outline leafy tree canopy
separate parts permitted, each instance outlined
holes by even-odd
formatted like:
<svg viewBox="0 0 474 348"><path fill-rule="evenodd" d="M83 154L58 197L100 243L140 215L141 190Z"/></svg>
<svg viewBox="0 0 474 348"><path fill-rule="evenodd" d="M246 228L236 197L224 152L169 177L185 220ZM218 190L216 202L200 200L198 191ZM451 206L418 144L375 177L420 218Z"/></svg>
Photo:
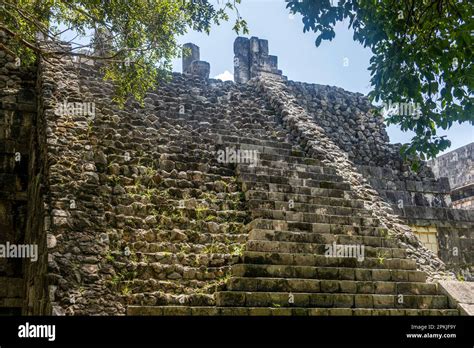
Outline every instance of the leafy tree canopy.
<svg viewBox="0 0 474 348"><path fill-rule="evenodd" d="M337 22L347 20L354 33L352 38L372 50L373 56L370 61L371 81L373 89L368 96L375 102L381 101L385 104L404 105L408 104L414 107L393 109L386 113L387 124L398 124L403 131L411 130L416 132L410 144L403 144L402 152L406 157L426 159L432 157L450 146L450 141L444 136L437 136L436 128L449 129L454 122L474 124L473 97L474 67L472 58L474 22L474 2L457 0L286 0L288 9L294 14L301 14L305 32L312 31L317 34L315 42L317 47L325 40L332 40L335 36L334 26Z"/></svg>
<svg viewBox="0 0 474 348"><path fill-rule="evenodd" d="M74 56L82 56L103 62L105 77L117 83L116 99L121 105L131 95L141 101L145 92L156 83L158 77L163 77L171 71L171 60L181 54L181 48L175 39L190 29L209 33L211 25L229 20L229 12L233 12L235 19L234 30L247 32L246 22L240 17L237 7L241 0L223 0L214 5L209 0L0 0L0 28L8 37L8 48L1 44L0 48L21 59L22 64L32 63L40 55L46 59L50 53L40 44L39 35L42 40L58 41L64 32L71 31L83 39L78 42L71 40L72 48L63 54ZM82 42L92 30L97 34L86 43Z"/></svg>

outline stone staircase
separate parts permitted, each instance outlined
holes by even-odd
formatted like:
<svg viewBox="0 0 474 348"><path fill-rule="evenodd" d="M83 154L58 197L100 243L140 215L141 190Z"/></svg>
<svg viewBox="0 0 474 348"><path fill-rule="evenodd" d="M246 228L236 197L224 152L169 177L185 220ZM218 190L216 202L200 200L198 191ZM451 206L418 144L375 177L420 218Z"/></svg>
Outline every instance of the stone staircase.
<svg viewBox="0 0 474 348"><path fill-rule="evenodd" d="M81 144L93 148L93 165L88 165L91 187L97 188L89 193L103 218L94 233L107 245L108 253L101 255L101 265L110 295L120 299L129 315L458 315L458 310L449 309L447 297L439 295L436 284L427 283L425 275L390 236L390 232L365 208L364 201L355 197L351 185L330 166L306 154L263 97L251 86L189 78L178 74L172 80L146 96L143 107L133 102L120 111L109 103L113 90L85 66L79 71L82 95L96 103L96 116L80 135ZM258 152L258 163L220 163L216 152L228 149ZM326 257L326 248L335 245L352 246L364 245L363 260L352 257ZM83 293L76 293L76 302L82 301ZM83 193L77 192L79 203Z"/></svg>
<svg viewBox="0 0 474 348"><path fill-rule="evenodd" d="M220 128L219 120L210 119L206 131L210 138L218 138L220 147L231 147L242 150L256 150L259 154L258 166L242 163L236 166L235 173L245 195L245 204L251 215L252 220L246 227L248 237L237 264L233 265L224 290L215 292L215 306L194 306L188 302L184 305L129 305L127 311L129 315L373 315L457 315L459 311L449 308L446 296L438 295L437 284L427 283L425 273L416 270L415 260L407 259L405 250L398 247L396 242L389 237L389 231L366 211L362 200L352 199L351 188L333 169L323 165L316 159L306 157L298 146L290 144L286 138L274 139L264 132L253 134L247 138L241 136L243 131L231 131L229 127ZM327 246L333 244L350 246L364 245L364 258L359 261L353 257L327 257L325 253ZM279 129L276 120L268 122L261 118L256 126L262 129Z"/></svg>
<svg viewBox="0 0 474 348"><path fill-rule="evenodd" d="M119 111L120 125L114 111L100 101L110 99L107 90L97 88L103 84L102 80L84 83L94 95L100 115L92 124L91 139L107 161L95 161L101 185L113 185L111 192L104 192L102 196L107 224L106 232L110 238L110 252L105 256L115 271L110 280L112 290L119 294L127 306L162 305L215 306L215 291L223 288L230 275L230 266L238 261L248 236L245 226L252 220L236 174L235 164L217 162L216 151L230 147L240 148L253 147L271 149L275 155L283 148L289 155L293 146L284 143L284 136L270 111L266 110L260 98L251 96L250 91L241 91L230 85L222 86L223 100L218 103L210 97L215 94L215 90L209 91L209 86L201 86L202 81L189 81L178 75L173 82L147 97L144 105L132 120ZM229 99L228 93L240 93L245 102ZM195 96L196 84L210 96ZM239 137L242 132L252 137L243 139ZM124 248L130 249L130 255L124 255ZM228 111L223 118L222 112L224 108ZM185 107L184 112L180 112L181 105Z"/></svg>
<svg viewBox="0 0 474 348"><path fill-rule="evenodd" d="M0 123L11 128L8 141L2 141L0 177L7 184L0 188L0 226L9 233L6 239L22 242L26 230L26 241L39 244L43 261L28 266L0 261L0 314L17 314L22 306L25 313L66 315L459 315L458 311L420 269L420 265L394 237L394 230L399 231L398 221L385 214L376 214L380 207L369 184L365 185L348 161L344 148L326 139L323 131L284 89L253 80L246 84L236 84L175 74L172 80L147 93L142 105L131 100L122 110L112 103L114 87L102 78L96 66L75 63L63 57L61 61L43 63L38 75L40 99L37 104L32 91L3 99ZM63 102L95 103L95 116L53 112ZM229 150L258 152L258 163L220 161L218 152ZM328 247L342 247L349 253L363 250L363 254L327 255ZM26 131L33 125L35 119L35 135L32 142ZM14 163L11 155L17 151L21 153L21 163ZM16 101L21 106L19 110L9 109ZM25 177L30 162L32 178ZM27 202L34 214L26 216ZM461 224L459 228L468 229L472 226ZM20 110L23 114L11 121Z"/></svg>

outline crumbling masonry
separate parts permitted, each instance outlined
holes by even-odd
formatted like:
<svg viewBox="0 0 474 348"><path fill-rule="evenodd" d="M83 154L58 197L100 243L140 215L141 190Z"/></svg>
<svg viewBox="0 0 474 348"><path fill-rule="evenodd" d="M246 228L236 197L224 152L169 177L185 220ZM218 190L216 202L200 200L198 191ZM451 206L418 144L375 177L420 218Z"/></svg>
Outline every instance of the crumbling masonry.
<svg viewBox="0 0 474 348"><path fill-rule="evenodd" d="M149 91L142 106L132 100L121 110L112 103L113 86L103 80L95 64L77 62L65 57L54 57L28 69L15 63L15 58L0 50L0 244L10 243L38 245L39 260L0 259L0 312L6 314L103 315L456 315L472 312L473 303L460 303L447 294L443 280L468 279L472 272L474 211L451 209L448 179L436 179L427 165L416 175L400 159L398 146L389 144L383 121L373 110L366 97L335 87L287 81L277 66L277 58L269 55L267 40L238 38L235 43L235 83L209 79L209 64L200 60L198 46L187 45L190 54L183 59L183 73ZM218 151L256 151L258 163L234 160L218 161ZM327 246L365 246L362 260L342 254L327 257Z"/></svg>

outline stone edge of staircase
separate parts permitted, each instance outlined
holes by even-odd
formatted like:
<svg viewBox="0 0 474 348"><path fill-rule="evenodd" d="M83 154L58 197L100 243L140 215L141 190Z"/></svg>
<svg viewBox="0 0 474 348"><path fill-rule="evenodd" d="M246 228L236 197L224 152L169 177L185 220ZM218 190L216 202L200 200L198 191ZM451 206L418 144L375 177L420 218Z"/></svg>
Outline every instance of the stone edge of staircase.
<svg viewBox="0 0 474 348"><path fill-rule="evenodd" d="M458 316L460 312L456 309L393 309L337 308L314 308L292 307L280 308L282 307L219 307L209 306L205 307L189 306L128 306L126 316L243 316L342 316L437 316L441 315L452 316Z"/></svg>
<svg viewBox="0 0 474 348"><path fill-rule="evenodd" d="M459 310L460 315L467 316L474 316L474 282L447 281L440 281L438 284L439 293L447 296L451 308L455 308Z"/></svg>

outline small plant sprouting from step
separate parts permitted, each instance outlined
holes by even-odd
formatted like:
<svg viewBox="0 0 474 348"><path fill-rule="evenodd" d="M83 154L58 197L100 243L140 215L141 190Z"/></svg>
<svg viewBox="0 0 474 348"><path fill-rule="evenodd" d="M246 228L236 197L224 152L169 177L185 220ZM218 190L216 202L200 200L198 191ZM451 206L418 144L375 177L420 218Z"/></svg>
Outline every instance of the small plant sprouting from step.
<svg viewBox="0 0 474 348"><path fill-rule="evenodd" d="M199 289L200 293L206 294L213 293L220 290L221 289L230 281L231 277L230 268L225 275L216 279L215 280L208 283L201 288Z"/></svg>
<svg viewBox="0 0 474 348"><path fill-rule="evenodd" d="M207 206L203 204L199 204L195 209L196 219L200 220L204 220L206 217L209 210L208 206Z"/></svg>
<svg viewBox="0 0 474 348"><path fill-rule="evenodd" d="M107 164L107 168L109 168L113 166L113 165L117 163L115 159L113 159Z"/></svg>
<svg viewBox="0 0 474 348"><path fill-rule="evenodd" d="M377 259L380 265L383 265L387 256L387 252L383 251L378 251L377 254Z"/></svg>
<svg viewBox="0 0 474 348"><path fill-rule="evenodd" d="M92 133L93 129L93 120L89 120L87 124L87 137L90 137Z"/></svg>
<svg viewBox="0 0 474 348"><path fill-rule="evenodd" d="M145 263L149 263L148 255L143 253L141 253L140 256L140 261Z"/></svg>
<svg viewBox="0 0 474 348"><path fill-rule="evenodd" d="M119 276L118 275L114 275L110 281L110 282L113 286L117 286L119 284L121 280Z"/></svg>
<svg viewBox="0 0 474 348"><path fill-rule="evenodd" d="M147 188L144 192L144 196L147 197L150 201L152 198L152 197L156 195L156 192L157 190L153 188Z"/></svg>
<svg viewBox="0 0 474 348"><path fill-rule="evenodd" d="M292 149L291 152L291 156L298 156L300 155L300 151L296 149Z"/></svg>
<svg viewBox="0 0 474 348"><path fill-rule="evenodd" d="M141 191L142 184L141 183L141 177L137 176L135 179L135 185L134 183L135 188L135 192L137 193Z"/></svg>
<svg viewBox="0 0 474 348"><path fill-rule="evenodd" d="M115 262L115 256L113 255L111 250L108 250L106 256L105 254L105 259L109 262Z"/></svg>
<svg viewBox="0 0 474 348"><path fill-rule="evenodd" d="M120 178L116 175L112 175L109 180L110 180L112 187L114 187L120 184Z"/></svg>
<svg viewBox="0 0 474 348"><path fill-rule="evenodd" d="M464 276L465 275L460 272L457 272L456 275L456 279L461 282L465 282L466 280Z"/></svg>
<svg viewBox="0 0 474 348"><path fill-rule="evenodd" d="M179 248L179 252L182 253L186 254L191 252L191 248L192 249L190 245L186 244L180 244L178 248Z"/></svg>
<svg viewBox="0 0 474 348"><path fill-rule="evenodd" d="M231 248L231 255L236 256L242 257L245 247L245 245L241 245L239 244L237 245L233 245Z"/></svg>
<svg viewBox="0 0 474 348"><path fill-rule="evenodd" d="M122 295L126 296L130 294L131 293L131 289L127 286L129 285L125 285L122 289L121 294L122 292Z"/></svg>
<svg viewBox="0 0 474 348"><path fill-rule="evenodd" d="M212 241L212 243L205 246L203 250L203 253L208 254L217 254L222 252L222 248L219 244Z"/></svg>
<svg viewBox="0 0 474 348"><path fill-rule="evenodd" d="M65 115L65 119L63 125L64 123L64 126L68 127L73 128L75 127L75 123L72 116L71 115L67 115L66 117Z"/></svg>
<svg viewBox="0 0 474 348"><path fill-rule="evenodd" d="M218 180L214 183L216 187L217 185L218 187L218 185L223 187L226 192L228 188L228 184L224 181L222 180Z"/></svg>
<svg viewBox="0 0 474 348"><path fill-rule="evenodd" d="M207 192L203 192L200 197L202 199L211 203L212 204L217 204L219 200L215 194L212 194Z"/></svg>
<svg viewBox="0 0 474 348"><path fill-rule="evenodd" d="M125 285L124 286L120 292L124 295L130 294L131 290L129 287L128 282L130 282L134 280L137 276L137 272L135 271L124 271L118 273L113 276L109 283L114 289L119 290L118 288L121 283L125 283ZM124 289L128 289L126 290L124 292Z"/></svg>
<svg viewBox="0 0 474 348"><path fill-rule="evenodd" d="M124 255L129 259L129 261L133 262L137 262L138 261L138 257L136 253L130 250L129 247L126 247L124 251Z"/></svg>
<svg viewBox="0 0 474 348"><path fill-rule="evenodd" d="M152 177L156 176L158 173L156 169L152 167L146 167L145 171L145 175Z"/></svg>

